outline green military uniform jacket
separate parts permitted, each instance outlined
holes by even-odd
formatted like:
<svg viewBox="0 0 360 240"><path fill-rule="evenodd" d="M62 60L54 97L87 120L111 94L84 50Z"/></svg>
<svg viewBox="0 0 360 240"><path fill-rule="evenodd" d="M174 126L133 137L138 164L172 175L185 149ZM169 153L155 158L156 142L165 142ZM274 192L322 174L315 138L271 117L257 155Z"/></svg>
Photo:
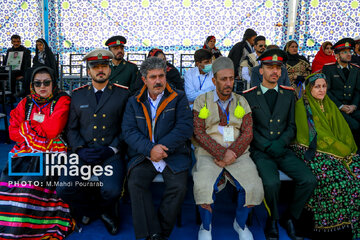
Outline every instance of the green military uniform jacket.
<svg viewBox="0 0 360 240"><path fill-rule="evenodd" d="M313 192L316 185L316 180L309 169L303 161L296 157L295 153L289 149L287 147L295 137L296 132L295 115L295 97L293 88L279 85L277 97L272 114L265 97L260 88L261 87L254 87L243 93L251 108L253 119L253 139L250 150L251 156L257 167L259 174L263 181L265 196L265 204L270 216L274 220L280 219L278 204L280 182L278 170L282 171L294 180L296 184L293 201L289 204L289 211L290 215L297 219L299 218L306 202ZM284 143L284 155L280 157L274 157L268 151L274 141Z"/></svg>
<svg viewBox="0 0 360 240"><path fill-rule="evenodd" d="M331 100L339 107L342 105L354 105L358 107L360 100L360 71L359 67L353 64L349 64L349 69L350 71L348 79L346 79L341 67L340 67L339 63L335 62L337 63L328 64L324 66L322 72L326 75L328 87L327 88L327 93Z"/></svg>
<svg viewBox="0 0 360 240"><path fill-rule="evenodd" d="M110 83L115 83L120 85L129 87L129 91L132 92L134 91L136 79L137 79L138 71L138 67L133 63L123 60L122 61L118 66L116 66L112 64L110 66L111 70L111 74L109 78Z"/></svg>
<svg viewBox="0 0 360 240"><path fill-rule="evenodd" d="M251 107L253 120L253 140L251 144L251 150L259 150L264 152L267 147L270 146L271 142L280 138L287 146L294 139L296 131L295 118L294 114L295 108L295 102L294 89L290 87L279 85L277 100L272 114L269 108L264 95L259 87L254 87L244 92L244 96Z"/></svg>

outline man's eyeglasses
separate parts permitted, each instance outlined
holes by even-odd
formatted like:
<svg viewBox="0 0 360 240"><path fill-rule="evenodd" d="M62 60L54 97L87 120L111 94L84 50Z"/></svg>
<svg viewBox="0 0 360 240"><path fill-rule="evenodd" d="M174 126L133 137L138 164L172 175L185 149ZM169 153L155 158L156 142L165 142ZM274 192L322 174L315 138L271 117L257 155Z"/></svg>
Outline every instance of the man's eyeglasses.
<svg viewBox="0 0 360 240"><path fill-rule="evenodd" d="M46 80L44 81L34 81L34 86L37 87L41 87L41 85L44 85L45 87L50 86L51 82L51 80Z"/></svg>

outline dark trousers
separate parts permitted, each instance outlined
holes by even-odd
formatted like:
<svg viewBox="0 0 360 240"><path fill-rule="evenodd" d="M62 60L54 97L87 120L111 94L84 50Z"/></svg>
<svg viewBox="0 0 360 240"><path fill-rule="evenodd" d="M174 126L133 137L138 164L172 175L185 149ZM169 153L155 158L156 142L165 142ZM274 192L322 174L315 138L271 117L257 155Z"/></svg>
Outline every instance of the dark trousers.
<svg viewBox="0 0 360 240"><path fill-rule="evenodd" d="M73 212L76 217L87 216L93 217L100 213L107 212L114 213L114 205L119 200L123 187L125 171L124 163L120 156L117 154L104 161L101 165L103 168L108 165L112 166L113 175L111 176L102 175L98 177L99 181L103 183L103 185L100 190L96 187L85 187L75 183L75 182L86 184L88 181L82 179L81 176L59 176L59 182L71 182L72 186L58 186L56 190L58 195L67 203L69 204ZM80 161L79 166L90 165ZM99 206L94 206L95 203Z"/></svg>
<svg viewBox="0 0 360 240"><path fill-rule="evenodd" d="M360 147L360 110L356 110L351 114L347 114L341 111L341 112L349 126L351 130L355 141L359 149Z"/></svg>
<svg viewBox="0 0 360 240"><path fill-rule="evenodd" d="M150 190L150 186L154 178L158 173L152 164L151 161L146 159L131 170L128 179L128 187L131 201L133 222L136 238L138 239L147 237L157 233L169 237L176 222L176 218L181 208L187 189L187 177L188 171L185 171L175 174L167 166L162 173L165 185L165 189L162 198L158 211L156 211L152 200L152 195Z"/></svg>
<svg viewBox="0 0 360 240"><path fill-rule="evenodd" d="M288 149L285 155L279 158L275 158L263 152L256 150L252 152L251 156L255 163L260 176L262 178L265 195L265 202L269 212L270 217L275 220L279 219L278 205L280 186L281 184L278 170L280 170L293 179L296 184L293 199L289 206L288 213L297 220L299 218L304 207L309 198L312 194L317 185L317 182L315 177L303 161L296 157L295 153Z"/></svg>

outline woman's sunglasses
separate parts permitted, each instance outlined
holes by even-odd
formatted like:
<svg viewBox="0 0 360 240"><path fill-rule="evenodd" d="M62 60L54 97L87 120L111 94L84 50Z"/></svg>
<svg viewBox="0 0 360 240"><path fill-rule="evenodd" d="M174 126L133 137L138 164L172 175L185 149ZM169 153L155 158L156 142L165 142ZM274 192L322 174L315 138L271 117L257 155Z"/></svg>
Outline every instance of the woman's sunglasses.
<svg viewBox="0 0 360 240"><path fill-rule="evenodd" d="M41 85L44 85L45 87L50 86L51 82L51 80L46 80L44 81L34 81L34 86L37 87L41 87Z"/></svg>

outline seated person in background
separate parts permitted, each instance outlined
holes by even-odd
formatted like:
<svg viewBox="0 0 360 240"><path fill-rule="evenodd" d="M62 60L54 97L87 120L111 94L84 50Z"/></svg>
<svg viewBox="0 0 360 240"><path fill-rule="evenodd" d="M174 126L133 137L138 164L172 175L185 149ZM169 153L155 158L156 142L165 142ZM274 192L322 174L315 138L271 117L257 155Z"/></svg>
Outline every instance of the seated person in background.
<svg viewBox="0 0 360 240"><path fill-rule="evenodd" d="M119 230L119 220L116 206L121 195L125 173L125 169L123 155L123 143L121 135L121 123L123 114L129 94L127 87L108 82L111 71L109 64L113 55L110 51L102 49L95 49L86 55L83 59L87 65L87 71L92 80L91 85L85 85L77 89L73 90L68 124L67 127L67 136L71 152L77 154L79 159L77 167L81 168L94 169L89 173L94 173L102 184L99 189L89 184L89 179L84 179L82 174L62 176L59 179L60 182L70 182L71 186L57 186L57 192L72 208L72 214L81 222L85 225L89 223L91 217L96 217L99 215L109 233L113 235L117 234Z"/></svg>
<svg viewBox="0 0 360 240"><path fill-rule="evenodd" d="M131 202L133 222L136 239L159 240L168 239L174 226L186 193L188 173L191 163L189 140L193 133L193 123L191 111L184 91L173 90L166 82L166 63L161 59L154 57L150 57L143 62L140 68L142 78L145 84L139 94L130 98L127 104L122 123L123 136L128 146L128 155L129 159L128 170L128 187ZM161 172L165 183L165 190L158 211L154 208L150 187L155 176Z"/></svg>
<svg viewBox="0 0 360 240"><path fill-rule="evenodd" d="M1 174L0 193L1 202L0 207L1 217L0 230L0 239L7 239L23 239L23 235L30 239L58 239L59 235L63 238L72 232L74 226L70 214L69 206L56 195L55 186L47 185L57 181L57 176L30 176L25 174L40 172L40 156L26 156L21 154L36 153L41 153L45 159L45 152L54 153L66 153L67 149L66 144L62 138L61 134L67 122L70 103L70 98L66 93L59 90L52 69L45 66L34 69L30 88L32 93L21 100L15 109L11 110L9 132L10 138L17 143L10 152L16 154L12 157L11 166L7 165ZM10 167L13 173L27 173L20 176L10 175L9 171ZM9 181L23 183L20 185L12 185ZM38 182L39 186L30 183Z"/></svg>
<svg viewBox="0 0 360 240"><path fill-rule="evenodd" d="M353 53L351 62L359 66L360 66L360 36L359 36L354 39L355 43L354 49L354 53Z"/></svg>
<svg viewBox="0 0 360 240"><path fill-rule="evenodd" d="M250 157L248 149L252 138L252 124L251 109L244 97L232 92L234 81L234 67L231 58L220 57L213 62L212 69L214 76L212 80L217 89L201 95L195 100L193 112L194 118L194 140L196 163L193 169L194 189L194 193L195 201L199 208L200 214L202 221L198 235L198 240L212 240L211 232L212 214L214 204L215 194L225 188L227 182L231 183L238 191L236 215L233 225L241 240L252 240L253 236L245 224L251 207L257 205L261 204L264 196L262 182L259 176L254 163ZM205 111L209 113L207 117Z"/></svg>
<svg viewBox="0 0 360 240"><path fill-rule="evenodd" d="M295 118L297 130L296 141L294 149L298 157L304 160L318 180L318 184L306 207L314 214L314 229L323 233L331 231L331 234L343 228L351 228L353 233L353 239L360 239L360 157L356 153L357 147L349 127L338 108L330 98L326 95L327 90L326 75L319 73L309 76L305 94L296 104L295 109Z"/></svg>
<svg viewBox="0 0 360 240"><path fill-rule="evenodd" d="M263 77L260 73L260 66L257 66L252 68L252 72L251 76L250 87L253 87L258 86L262 83L263 79ZM279 77L278 84L278 85L289 86L290 86L290 83L287 70L283 63L281 66L281 73ZM267 45L267 50L272 49L278 49L280 48L276 45L269 45L268 47Z"/></svg>
<svg viewBox="0 0 360 240"><path fill-rule="evenodd" d="M41 38L40 38L36 40L35 55L33 59L33 64L32 68L28 68L27 72L26 73L25 81L23 89L25 90L24 94L29 94L30 90L30 80L32 73L34 69L40 66L46 66L50 68L54 71L54 75L57 80L58 78L58 68L55 57L45 40Z"/></svg>
<svg viewBox="0 0 360 240"><path fill-rule="evenodd" d="M358 147L360 146L360 111L358 108L360 101L360 68L356 65L350 63L351 59L351 50L353 49L354 43L353 39L349 38L345 38L338 41L333 47L337 61L336 63L328 64L323 67L323 73L325 74L327 82L327 94L340 110L343 116L348 123Z"/></svg>
<svg viewBox="0 0 360 240"><path fill-rule="evenodd" d="M9 59L9 54L12 52L19 54L19 52L23 52L22 57L21 65L19 70L14 70L14 68L12 69L11 90L12 93L15 93L17 80L18 81L22 81L24 85L25 72L26 74L27 69L31 67L31 54L30 50L25 47L21 44L21 37L18 35L12 35L11 37L11 41L12 47L8 49L7 50L6 55L4 61L4 65L7 66L7 65L11 65Z"/></svg>
<svg viewBox="0 0 360 240"><path fill-rule="evenodd" d="M195 63L195 67L190 69L186 71L184 75L185 87L185 92L188 100L191 106L197 97L198 96L206 92L211 91L215 89L215 87L212 81L213 74L211 70L212 64L212 56L211 52L205 49L200 49L195 52L194 57Z"/></svg>
<svg viewBox="0 0 360 240"><path fill-rule="evenodd" d="M332 48L333 44L331 42L327 41L321 45L320 49L315 56L315 57L312 63L312 73L317 72L321 72L325 64L334 63L336 62L336 59L333 52Z"/></svg>
<svg viewBox="0 0 360 240"><path fill-rule="evenodd" d="M235 44L231 49L229 53L228 57L233 61L235 70L235 78L238 78L241 74L241 72L239 72L239 68L240 64L245 58L247 55L254 52L253 46L254 44L254 40L257 35L257 33L252 29L249 28L245 30L242 41Z"/></svg>
<svg viewBox="0 0 360 240"><path fill-rule="evenodd" d="M111 74L109 79L110 83L115 83L124 86L128 87L130 92L133 94L136 92L136 80L138 76L138 69L137 65L131 62L124 59L125 51L126 38L122 36L112 36L106 41L105 45L108 46L109 50L113 53L114 57L111 62L110 69L111 67Z"/></svg>
<svg viewBox="0 0 360 240"><path fill-rule="evenodd" d="M286 67L288 73L291 86L295 89L296 97L296 99L298 99L302 96L304 88L303 84L305 80L305 79L311 72L310 64L306 57L299 55L298 50L298 45L296 41L292 40L286 44L285 49L284 49L287 55Z"/></svg>
<svg viewBox="0 0 360 240"><path fill-rule="evenodd" d="M205 42L204 41L203 49L207 49L208 50L212 53L213 57L212 61L213 60L214 60L222 55L220 51L220 50L215 47L216 41L216 40L215 36L208 36Z"/></svg>
<svg viewBox="0 0 360 240"><path fill-rule="evenodd" d="M279 219L282 226L286 229L287 233L291 239L301 240L296 230L297 226L297 222L305 205L317 184L316 180L311 171L302 160L296 157L295 153L287 148L295 137L296 130L294 112L295 102L294 89L277 84L283 62L286 57L285 52L279 49L271 49L266 51L259 57L261 61L260 73L263 75L263 80L261 85L250 89L244 92L244 96L248 102L251 108L254 123L253 128L253 139L250 150L252 158L256 165L264 186L265 198L265 202L269 215L265 229L265 235L267 239L279 239L279 233L277 223ZM283 171L287 175L293 179L296 185L294 191L293 199L280 220L278 208L278 203L280 187L279 170Z"/></svg>
<svg viewBox="0 0 360 240"><path fill-rule="evenodd" d="M241 62L240 67L241 72L242 80L246 80L249 84L251 79L252 68L258 66L260 61L256 59L265 51L266 47L266 40L264 36L259 35L255 37L254 42L254 46L255 52L251 53L245 57L245 59Z"/></svg>
<svg viewBox="0 0 360 240"><path fill-rule="evenodd" d="M181 77L179 72L176 68L175 66L168 62L164 53L161 49L154 48L152 49L151 49L147 57L147 58L152 57L157 57L165 61L167 66L166 71L166 79L170 86L175 89L184 91L184 81ZM143 80L142 82L141 74L139 74L137 79L136 88L138 90L142 88L144 84Z"/></svg>
<svg viewBox="0 0 360 240"><path fill-rule="evenodd" d="M33 68L35 68L40 65L44 65L49 67L49 68L53 69L54 73L58 76L58 69L55 57L53 53L44 39L40 38L36 40L36 46L35 55L33 59Z"/></svg>
<svg viewBox="0 0 360 240"><path fill-rule="evenodd" d="M179 72L176 68L175 66L168 62L164 53L161 49L157 49L155 48L151 50L150 51L147 57L153 57L151 56L157 57L165 61L167 66L166 71L166 77L167 81L170 85L176 89L184 91L184 81L181 77Z"/></svg>

